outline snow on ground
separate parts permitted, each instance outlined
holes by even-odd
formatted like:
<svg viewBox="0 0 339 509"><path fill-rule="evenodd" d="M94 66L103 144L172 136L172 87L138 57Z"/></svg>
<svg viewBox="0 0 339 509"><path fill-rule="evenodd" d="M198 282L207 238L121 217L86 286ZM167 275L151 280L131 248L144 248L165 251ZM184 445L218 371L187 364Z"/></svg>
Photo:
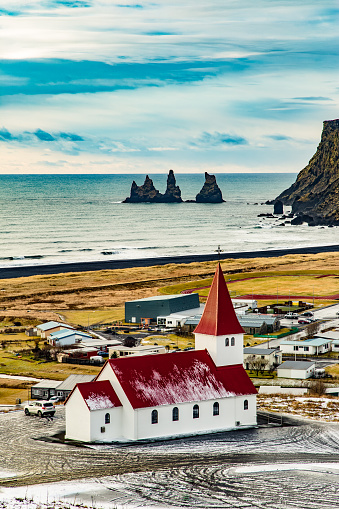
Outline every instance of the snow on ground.
<svg viewBox="0 0 339 509"><path fill-rule="evenodd" d="M335 397L330 397L326 396L320 397L312 397L273 394L260 394L257 398L257 404L258 410L271 412L286 413L313 420L328 422L339 422L339 399Z"/></svg>

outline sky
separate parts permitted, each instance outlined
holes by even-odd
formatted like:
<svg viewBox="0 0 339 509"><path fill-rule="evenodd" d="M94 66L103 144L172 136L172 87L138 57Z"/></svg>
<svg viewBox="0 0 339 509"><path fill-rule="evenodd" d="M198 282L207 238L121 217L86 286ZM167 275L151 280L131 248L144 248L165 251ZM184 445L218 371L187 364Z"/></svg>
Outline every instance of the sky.
<svg viewBox="0 0 339 509"><path fill-rule="evenodd" d="M197 173L208 171L213 173L298 172L308 163L321 139L322 121L339 117L339 56L339 6L336 0L187 0L9 0L0 0L0 139L1 155L0 174L61 173L165 173L171 168L177 173Z"/></svg>

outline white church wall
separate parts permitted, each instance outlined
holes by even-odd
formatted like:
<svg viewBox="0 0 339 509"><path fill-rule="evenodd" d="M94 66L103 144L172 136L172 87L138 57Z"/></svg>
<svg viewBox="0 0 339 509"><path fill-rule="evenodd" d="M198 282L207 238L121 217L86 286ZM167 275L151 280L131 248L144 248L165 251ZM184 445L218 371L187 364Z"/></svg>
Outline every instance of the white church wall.
<svg viewBox="0 0 339 509"><path fill-rule="evenodd" d="M234 334L217 336L195 333L195 350L202 350L207 349L213 360L216 366L226 366L238 364L243 364L243 334Z"/></svg>
<svg viewBox="0 0 339 509"><path fill-rule="evenodd" d="M65 406L66 430L66 434L65 438L68 439L78 440L87 442L91 440L90 427L90 412L82 396L76 387Z"/></svg>
<svg viewBox="0 0 339 509"><path fill-rule="evenodd" d="M114 407L116 408L102 409L94 410L90 412L90 427L91 441L103 441L105 442L118 440L123 437L122 428L122 407ZM105 417L107 413L110 417L110 422L105 422Z"/></svg>
<svg viewBox="0 0 339 509"><path fill-rule="evenodd" d="M134 410L126 395L121 386L115 374L109 364L108 362L98 376L97 380L109 380L119 399L122 404L122 413L121 418L123 434L126 439L133 440L136 434L136 418Z"/></svg>
<svg viewBox="0 0 339 509"><path fill-rule="evenodd" d="M137 433L134 439L146 439L164 437L169 437L177 435L188 435L198 433L205 433L233 429L236 427L236 421L240 419L236 414L236 402L234 397L221 399L177 404L178 405L167 405L156 407L145 408L137 410ZM177 407L179 411L179 420L173 422L172 415L173 407ZM152 424L152 410L158 410L158 423ZM199 418L193 418L193 408L196 403L199 407ZM219 415L213 415L213 404L219 402ZM243 422L246 419L242 418Z"/></svg>
<svg viewBox="0 0 339 509"><path fill-rule="evenodd" d="M235 422L241 423L238 425L242 425L249 426L256 425L257 421L256 395L256 394L250 395L239 396L235 398ZM247 401L249 405L245 405L245 401Z"/></svg>

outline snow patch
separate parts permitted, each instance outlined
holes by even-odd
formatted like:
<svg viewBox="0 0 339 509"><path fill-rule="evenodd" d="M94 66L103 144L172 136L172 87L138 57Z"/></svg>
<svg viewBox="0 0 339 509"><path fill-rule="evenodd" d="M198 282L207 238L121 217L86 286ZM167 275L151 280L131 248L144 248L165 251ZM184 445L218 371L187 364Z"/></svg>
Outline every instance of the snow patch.
<svg viewBox="0 0 339 509"><path fill-rule="evenodd" d="M94 410L105 409L114 407L113 403L107 395L103 394L99 394L91 393L87 399L85 401L91 411Z"/></svg>

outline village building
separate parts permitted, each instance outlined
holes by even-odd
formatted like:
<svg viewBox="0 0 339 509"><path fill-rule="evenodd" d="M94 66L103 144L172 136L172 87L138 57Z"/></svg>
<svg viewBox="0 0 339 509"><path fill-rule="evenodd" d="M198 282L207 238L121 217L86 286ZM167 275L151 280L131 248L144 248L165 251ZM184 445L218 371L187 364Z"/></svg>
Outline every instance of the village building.
<svg viewBox="0 0 339 509"><path fill-rule="evenodd" d="M66 438L88 442L97 441L106 442L165 438L229 430L256 425L256 390L243 367L243 332L234 310L220 265L218 265L203 314L195 332L196 350L140 356L128 356L117 359L109 359L93 382L77 384L66 401Z"/></svg>
<svg viewBox="0 0 339 509"><path fill-rule="evenodd" d="M54 321L50 321L36 326L36 332L37 336L39 336L43 339L47 339L48 336L53 333L61 330L62 329L73 329L74 331L74 327L64 323Z"/></svg>
<svg viewBox="0 0 339 509"><path fill-rule="evenodd" d="M243 363L246 370L254 370L258 368L261 371L267 370L268 371L276 369L276 367L282 363L282 354L279 348L272 348L246 347L244 350L244 359Z"/></svg>
<svg viewBox="0 0 339 509"><path fill-rule="evenodd" d="M120 345L109 348L109 358L136 355L136 356L145 355L157 354L166 352L165 346L159 345L141 345L132 347L128 347Z"/></svg>
<svg viewBox="0 0 339 509"><path fill-rule="evenodd" d="M284 361L277 369L277 374L278 378L306 379L312 377L314 373L315 367L315 363L310 361Z"/></svg>
<svg viewBox="0 0 339 509"><path fill-rule="evenodd" d="M276 316L265 314L250 313L244 316L239 316L240 323L246 334L255 335L253 334L263 335L276 332L280 330L280 319Z"/></svg>
<svg viewBox="0 0 339 509"><path fill-rule="evenodd" d="M84 383L93 381L95 377L94 375L73 374L69 376L62 382L56 387L56 394L59 398L59 399L63 401L67 398L74 388L78 383Z"/></svg>
<svg viewBox="0 0 339 509"><path fill-rule="evenodd" d="M316 338L326 339L331 341L332 345L331 346L332 351L337 352L339 352L339 329L335 329L330 331L324 332L319 332L316 334Z"/></svg>
<svg viewBox="0 0 339 509"><path fill-rule="evenodd" d="M200 308L199 299L199 295L196 293L189 293L191 294L168 295L156 296L125 302L125 323L137 323L147 325L153 323L157 323L157 316L167 316L171 314L189 310ZM196 312L192 312L192 314L196 314Z"/></svg>
<svg viewBox="0 0 339 509"><path fill-rule="evenodd" d="M301 341L282 340L280 343L280 349L283 354L306 355L317 355L321 354L326 353L331 350L332 341L326 338L314 338Z"/></svg>
<svg viewBox="0 0 339 509"><path fill-rule="evenodd" d="M91 339L91 335L83 332L72 329L62 329L56 332L50 333L47 339L49 344L53 346L62 348L63 347L79 343L86 339Z"/></svg>
<svg viewBox="0 0 339 509"><path fill-rule="evenodd" d="M30 391L31 395L31 399L47 400L51 397L56 395L57 387L63 382L60 380L52 380L44 379L32 386Z"/></svg>

